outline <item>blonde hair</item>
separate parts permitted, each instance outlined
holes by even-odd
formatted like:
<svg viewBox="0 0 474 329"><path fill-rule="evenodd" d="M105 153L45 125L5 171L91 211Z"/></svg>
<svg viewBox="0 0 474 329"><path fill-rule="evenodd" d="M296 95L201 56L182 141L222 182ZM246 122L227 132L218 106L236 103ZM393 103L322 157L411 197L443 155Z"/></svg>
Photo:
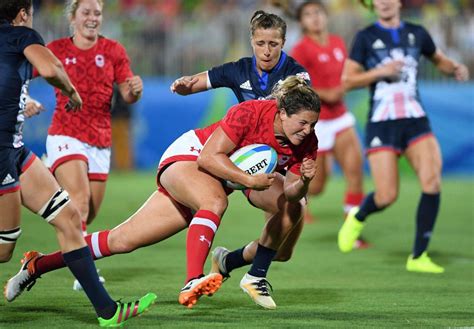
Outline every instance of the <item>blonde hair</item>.
<svg viewBox="0 0 474 329"><path fill-rule="evenodd" d="M67 3L65 11L66 15L66 16L69 20L73 18L76 14L78 8L80 4L81 0L68 0ZM102 8L104 5L104 4L103 0L96 0Z"/></svg>
<svg viewBox="0 0 474 329"><path fill-rule="evenodd" d="M274 86L272 93L273 98L276 98L278 109L284 109L289 116L297 113L303 110L308 110L320 113L321 102L319 97L315 91L308 85L304 79L296 76L289 76L280 83Z"/></svg>

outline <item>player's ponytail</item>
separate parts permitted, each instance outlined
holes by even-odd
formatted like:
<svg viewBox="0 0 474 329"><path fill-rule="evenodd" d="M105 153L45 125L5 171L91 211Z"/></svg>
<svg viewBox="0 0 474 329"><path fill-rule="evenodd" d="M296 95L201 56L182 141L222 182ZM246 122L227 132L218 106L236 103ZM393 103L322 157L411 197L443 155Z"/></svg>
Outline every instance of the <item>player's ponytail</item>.
<svg viewBox="0 0 474 329"><path fill-rule="evenodd" d="M252 16L250 23L250 37L253 38L254 34L257 29L276 29L280 30L281 37L284 41L286 38L286 34L287 26L285 21L280 17L274 14L268 13L262 10L257 10Z"/></svg>
<svg viewBox="0 0 474 329"><path fill-rule="evenodd" d="M272 91L272 95L276 100L278 109L284 109L289 116L299 112L304 109L319 113L321 105L320 99L316 92L308 85L304 79L296 76L289 76L280 83L275 85Z"/></svg>

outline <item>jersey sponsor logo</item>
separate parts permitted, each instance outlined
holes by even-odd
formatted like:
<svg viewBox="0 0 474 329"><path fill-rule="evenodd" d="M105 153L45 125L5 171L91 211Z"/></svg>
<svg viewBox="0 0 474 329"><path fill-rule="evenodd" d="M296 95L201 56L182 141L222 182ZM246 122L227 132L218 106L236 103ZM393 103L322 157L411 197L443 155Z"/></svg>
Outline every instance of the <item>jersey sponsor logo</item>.
<svg viewBox="0 0 474 329"><path fill-rule="evenodd" d="M7 185L15 182L15 179L8 173L5 177L2 182L2 185Z"/></svg>
<svg viewBox="0 0 474 329"><path fill-rule="evenodd" d="M329 62L330 60L330 59L329 55L328 55L324 53L323 54L319 54L318 57L319 62Z"/></svg>
<svg viewBox="0 0 474 329"><path fill-rule="evenodd" d="M248 90L252 90L252 88L249 80L246 81L240 85L240 88L243 89Z"/></svg>
<svg viewBox="0 0 474 329"><path fill-rule="evenodd" d="M105 59L103 55L99 54L100 55L96 55L95 60L96 65L101 68L104 67L105 63Z"/></svg>
<svg viewBox="0 0 474 329"><path fill-rule="evenodd" d="M386 48L386 46L382 40L378 39L372 44L372 48L375 49L382 49Z"/></svg>
<svg viewBox="0 0 474 329"><path fill-rule="evenodd" d="M371 140L370 145L370 147L378 147L382 146L382 142L380 138L377 136L376 136Z"/></svg>
<svg viewBox="0 0 474 329"><path fill-rule="evenodd" d="M76 57L68 58L67 56L65 59L65 65L73 64L77 64L77 61Z"/></svg>
<svg viewBox="0 0 474 329"><path fill-rule="evenodd" d="M303 79L307 81L310 81L310 76L308 72L300 72L296 74L296 76Z"/></svg>
<svg viewBox="0 0 474 329"><path fill-rule="evenodd" d="M340 62L344 61L344 54L340 48L334 48L333 50L333 54L337 61Z"/></svg>

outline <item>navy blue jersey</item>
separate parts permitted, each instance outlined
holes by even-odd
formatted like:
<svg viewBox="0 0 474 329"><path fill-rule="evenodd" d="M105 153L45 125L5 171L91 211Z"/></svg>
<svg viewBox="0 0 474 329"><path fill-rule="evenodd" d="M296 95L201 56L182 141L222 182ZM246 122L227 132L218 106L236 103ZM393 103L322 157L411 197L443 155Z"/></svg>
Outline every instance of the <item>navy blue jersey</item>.
<svg viewBox="0 0 474 329"><path fill-rule="evenodd" d="M7 23L2 22L0 25L0 146L13 147L17 148L23 146L22 137L22 130L24 119L23 113L29 81L32 77L32 66L27 60L23 53L24 49L33 44L39 44L44 45L44 41L36 31L27 27L14 27Z"/></svg>
<svg viewBox="0 0 474 329"><path fill-rule="evenodd" d="M423 117L425 113L421 105L417 85L418 65L422 54L429 59L436 51L436 47L429 33L421 26L405 22L402 22L399 28L393 29L384 28L378 22L357 33L349 57L360 64L367 70L383 65L398 59L404 63L400 79L377 81L370 86L370 105L369 120L374 122Z"/></svg>
<svg viewBox="0 0 474 329"><path fill-rule="evenodd" d="M256 61L255 57L245 57L235 62L230 62L213 68L208 71L209 82L212 88L226 87L232 89L237 98L239 103L244 101L258 99L263 99L271 94L273 86L283 80L287 77L293 75L297 75L304 79L310 84L310 80L309 75L304 68L284 52L282 52L280 59L276 66L269 72L263 72L260 77L256 65Z"/></svg>

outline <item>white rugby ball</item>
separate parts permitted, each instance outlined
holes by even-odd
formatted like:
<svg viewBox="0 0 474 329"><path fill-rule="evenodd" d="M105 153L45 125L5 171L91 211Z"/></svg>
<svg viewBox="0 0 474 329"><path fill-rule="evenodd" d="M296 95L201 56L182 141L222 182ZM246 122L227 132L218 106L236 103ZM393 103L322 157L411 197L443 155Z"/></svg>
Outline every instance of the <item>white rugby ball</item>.
<svg viewBox="0 0 474 329"><path fill-rule="evenodd" d="M277 163L277 159L278 157L276 151L270 146L263 144L253 144L241 148L234 152L229 158L237 167L251 175L266 173L267 174L271 173L275 170ZM227 186L233 189L241 190L247 188L234 182L226 181Z"/></svg>

